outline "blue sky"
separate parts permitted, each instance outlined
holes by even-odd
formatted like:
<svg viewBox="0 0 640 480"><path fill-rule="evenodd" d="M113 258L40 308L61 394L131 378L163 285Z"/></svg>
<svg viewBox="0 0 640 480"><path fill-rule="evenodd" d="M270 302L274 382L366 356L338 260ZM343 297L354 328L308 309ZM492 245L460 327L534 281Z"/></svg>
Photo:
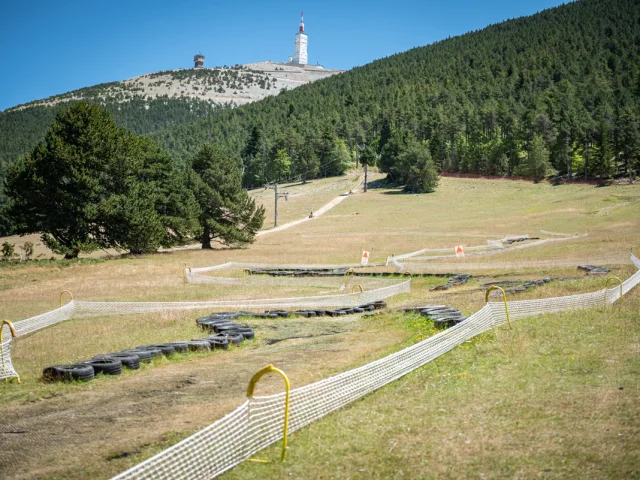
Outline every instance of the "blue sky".
<svg viewBox="0 0 640 480"><path fill-rule="evenodd" d="M30 101L105 82L121 80L156 71L192 67L193 54L201 52L206 56L205 66L230 65L266 60L285 61L293 52L293 39L298 27L300 11L304 10L306 31L309 36L309 63L318 63L330 68L347 69L387 56L516 17L531 14L566 2L551 0L450 0L342 1L332 0L192 1L166 0L144 1L99 0L65 1L0 0L0 110Z"/></svg>

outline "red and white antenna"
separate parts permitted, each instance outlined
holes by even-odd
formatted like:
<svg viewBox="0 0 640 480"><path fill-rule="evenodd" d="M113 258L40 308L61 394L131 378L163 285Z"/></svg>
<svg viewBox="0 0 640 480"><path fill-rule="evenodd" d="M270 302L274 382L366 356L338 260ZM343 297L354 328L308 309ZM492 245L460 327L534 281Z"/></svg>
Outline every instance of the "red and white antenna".
<svg viewBox="0 0 640 480"><path fill-rule="evenodd" d="M301 18L299 30L302 33L304 33L304 12L301 13Z"/></svg>

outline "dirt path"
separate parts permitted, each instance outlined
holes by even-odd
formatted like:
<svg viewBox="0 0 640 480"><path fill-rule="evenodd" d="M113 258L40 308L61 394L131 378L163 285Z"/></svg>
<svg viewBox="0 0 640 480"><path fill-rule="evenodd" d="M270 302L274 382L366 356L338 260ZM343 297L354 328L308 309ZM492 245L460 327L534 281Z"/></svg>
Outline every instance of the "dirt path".
<svg viewBox="0 0 640 480"><path fill-rule="evenodd" d="M298 220L292 221L277 227L266 230L262 230L257 233L256 236L257 237L272 233L279 232L321 216L336 206L349 197L349 194L356 193L363 180L361 177L357 188L345 193L334 199L317 210L313 213L313 217L306 217Z"/></svg>

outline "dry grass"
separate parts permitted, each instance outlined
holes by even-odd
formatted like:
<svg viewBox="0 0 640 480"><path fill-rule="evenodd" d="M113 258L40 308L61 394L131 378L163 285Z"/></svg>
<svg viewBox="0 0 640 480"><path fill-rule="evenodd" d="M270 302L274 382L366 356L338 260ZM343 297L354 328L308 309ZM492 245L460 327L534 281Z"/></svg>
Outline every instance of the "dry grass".
<svg viewBox="0 0 640 480"><path fill-rule="evenodd" d="M637 392L638 308L636 293L612 309L611 326L602 322L602 310L523 321L515 331L490 333L417 372L295 435L288 466L243 466L232 476L375 477L546 476L614 477L631 469L631 430L637 431L637 400L606 389L623 380L627 396ZM96 264L9 268L0 269L0 299L5 317L15 321L57 307L59 291L69 289L81 300L176 300L271 297L317 293L318 287L182 285L181 265L206 266L232 261L279 263L337 263L358 261L362 247L372 251L374 261L383 261L387 255L421 249L483 244L487 240L515 234L539 235L539 230L590 233L581 239L463 260L425 262L424 271L465 271L476 276L468 285L443 292L429 292L429 288L447 281L441 278L414 278L411 293L390 299L391 306L445 303L471 314L484 303L483 284L503 280L540 278L544 276L581 278L554 282L521 294L516 298L540 298L601 289L605 279L586 277L575 266L604 258L616 276L627 277L632 270L626 257L631 244L639 243L638 186L559 186L518 182L443 178L437 193L414 197L383 188L351 196L325 215L291 229L262 237L248 249L203 251L191 250L132 258L126 257ZM242 401L249 376L267 362L283 366L297 387L367 362L432 332L419 325L407 325L393 316L365 322L286 321L256 324L259 339L232 352L181 358L115 378L104 378L85 385L42 385L37 376L46 364L78 359L108 350L198 336L191 313L77 319L17 341L14 363L24 379L23 385L0 385L0 401L4 406L3 418L17 417L31 434L0 434L0 451L15 453L15 459L0 453L0 468L11 478L104 478L144 458L213 421ZM586 385L580 369L561 370L562 357L588 358L588 351L606 363L596 369L605 380L597 388ZM339 185L338 189L291 197L286 204L299 205L286 214L296 220L312 196L322 205L349 188ZM595 421L612 427L586 431L594 403L608 407ZM300 337L265 345L270 336ZM608 447L606 458L594 450L599 441ZM610 443L617 433L624 433L620 443ZM69 418L82 418L69 429ZM279 390L275 382L266 389ZM562 355L549 357L557 349Z"/></svg>

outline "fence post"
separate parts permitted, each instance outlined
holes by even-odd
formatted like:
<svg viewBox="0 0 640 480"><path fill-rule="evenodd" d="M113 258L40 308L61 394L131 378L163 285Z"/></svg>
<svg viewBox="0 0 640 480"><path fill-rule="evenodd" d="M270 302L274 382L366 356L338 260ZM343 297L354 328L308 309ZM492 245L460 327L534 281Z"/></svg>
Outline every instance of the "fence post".
<svg viewBox="0 0 640 480"><path fill-rule="evenodd" d="M187 270L191 275L191 268L185 263L183 263L184 267L182 271L182 275L184 284L186 284L190 283L189 279L187 275Z"/></svg>
<svg viewBox="0 0 640 480"><path fill-rule="evenodd" d="M345 273L345 280L344 287L341 289L346 290L349 282L349 276L353 274L354 274L354 269L351 267L350 269L349 267Z"/></svg>
<svg viewBox="0 0 640 480"><path fill-rule="evenodd" d="M60 307L62 307L63 303L62 304L63 296L66 292L67 293L70 295L71 299L72 302L74 300L73 295L69 290L65 290L60 293L60 300L59 298L60 303Z"/></svg>
<svg viewBox="0 0 640 480"><path fill-rule="evenodd" d="M283 442L281 456L281 461L285 461L287 445L288 426L290 395L290 383L286 374L281 370L275 367L271 363L257 372L250 380L247 391L247 396L250 400L253 397L256 384L266 374L273 372L278 374L284 379L286 391L285 400L284 422L283 435ZM264 463L268 463L267 461L258 459L248 459L252 461Z"/></svg>
<svg viewBox="0 0 640 480"><path fill-rule="evenodd" d="M2 331L5 324L9 325L9 328L13 339L17 337L17 333L14 326L12 322L8 320L4 320L0 326L0 352L2 364L3 371L6 371L6 367L4 349L2 346L3 340L2 335ZM21 384L21 380L19 374L17 377L18 384ZM7 382L12 379L8 378L4 380Z"/></svg>
<svg viewBox="0 0 640 480"><path fill-rule="evenodd" d="M510 328L511 330L512 326L510 322L510 319L507 302L506 293L503 288L502 288L498 286L494 285L487 289L487 290L485 294L485 303L489 302L488 301L490 292L494 290L499 290L502 292L504 303L507 321Z"/></svg>
<svg viewBox="0 0 640 480"><path fill-rule="evenodd" d="M252 277L252 273L251 269L247 268L244 268L243 271L242 283L244 286L245 282L245 279L247 276Z"/></svg>
<svg viewBox="0 0 640 480"><path fill-rule="evenodd" d="M619 282L620 292L620 298L622 298L623 294L623 288L622 283L623 283L621 279L615 276L611 276L609 277L608 277L605 283L605 303L609 302L608 301L608 298L607 291L609 283L611 280L615 280Z"/></svg>

